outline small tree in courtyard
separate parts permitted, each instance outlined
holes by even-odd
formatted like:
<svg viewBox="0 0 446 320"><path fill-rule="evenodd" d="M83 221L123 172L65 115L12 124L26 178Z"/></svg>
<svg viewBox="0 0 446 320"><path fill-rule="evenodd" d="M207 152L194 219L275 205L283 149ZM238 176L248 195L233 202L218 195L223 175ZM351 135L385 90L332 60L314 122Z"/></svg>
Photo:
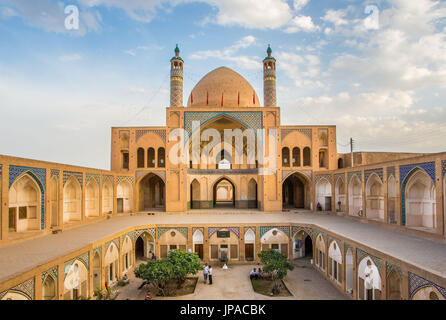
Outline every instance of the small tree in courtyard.
<svg viewBox="0 0 446 320"><path fill-rule="evenodd" d="M263 251L258 254L258 256L264 266L263 271L271 276L271 278L274 283L272 293L276 295L280 293L281 281L287 274L288 270L293 270L294 268L288 260L286 256L275 250L271 250L267 251Z"/></svg>
<svg viewBox="0 0 446 320"><path fill-rule="evenodd" d="M177 288L181 288L184 283L187 276L197 274L202 268L200 263L200 259L196 253L190 253L179 250L171 250L169 253L167 258L154 261L152 260L145 264L141 264L134 272L136 277L143 279L147 284L151 284L155 286L163 296L171 295L171 293L168 284L173 281L177 281Z"/></svg>

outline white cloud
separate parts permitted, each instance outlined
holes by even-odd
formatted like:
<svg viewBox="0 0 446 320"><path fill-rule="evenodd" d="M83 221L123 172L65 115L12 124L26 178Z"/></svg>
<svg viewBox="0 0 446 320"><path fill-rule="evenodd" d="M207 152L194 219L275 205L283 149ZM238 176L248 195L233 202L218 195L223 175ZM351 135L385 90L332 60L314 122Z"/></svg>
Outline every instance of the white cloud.
<svg viewBox="0 0 446 320"><path fill-rule="evenodd" d="M347 12L346 10L335 10L331 9L326 12L325 16L321 18L322 20L333 23L336 26L348 25L348 21L345 19L343 18L346 16Z"/></svg>
<svg viewBox="0 0 446 320"><path fill-rule="evenodd" d="M308 4L310 0L294 0L293 6L296 11L300 11L302 9Z"/></svg>
<svg viewBox="0 0 446 320"><path fill-rule="evenodd" d="M194 53L190 55L190 59L199 60L204 60L210 58L216 58L221 60L228 61L234 63L239 67L246 69L259 70L262 66L260 62L261 59L259 57L255 57L242 55L236 55L241 49L245 49L255 44L257 39L254 36L248 35L239 40L232 45L222 50L211 50L199 51Z"/></svg>
<svg viewBox="0 0 446 320"><path fill-rule="evenodd" d="M309 16L298 15L300 16L297 16L292 19L284 30L284 32L289 33L295 33L300 31L307 32L315 32L320 30L320 27L314 24L312 18Z"/></svg>

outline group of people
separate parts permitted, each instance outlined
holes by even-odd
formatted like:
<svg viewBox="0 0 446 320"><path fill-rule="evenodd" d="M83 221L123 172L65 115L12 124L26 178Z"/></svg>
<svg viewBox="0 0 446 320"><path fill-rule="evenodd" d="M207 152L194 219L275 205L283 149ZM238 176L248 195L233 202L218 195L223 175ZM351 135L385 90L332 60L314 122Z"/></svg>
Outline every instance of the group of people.
<svg viewBox="0 0 446 320"><path fill-rule="evenodd" d="M213 270L211 265L208 265L207 262L204 266L203 272L204 280L204 284L208 283L207 282L208 279L211 286L213 282L211 281L213 280L212 275Z"/></svg>
<svg viewBox="0 0 446 320"><path fill-rule="evenodd" d="M255 267L252 271L251 269L250 276L251 281L253 279L262 279L263 277L263 272L261 268L256 269Z"/></svg>

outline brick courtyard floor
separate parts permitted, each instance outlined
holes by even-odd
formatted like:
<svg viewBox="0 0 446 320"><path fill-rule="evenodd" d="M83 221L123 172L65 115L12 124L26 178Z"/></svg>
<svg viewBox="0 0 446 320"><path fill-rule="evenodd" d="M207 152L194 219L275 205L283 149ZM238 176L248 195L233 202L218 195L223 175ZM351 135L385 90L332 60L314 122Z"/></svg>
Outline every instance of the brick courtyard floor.
<svg viewBox="0 0 446 320"><path fill-rule="evenodd" d="M121 232L135 226L141 226L153 224L164 225L187 224L226 224L235 225L243 223L294 223L311 224L345 237L352 241L366 246L428 271L441 277L446 277L446 244L391 230L378 226L336 216L319 213L306 212L296 213L267 213L246 211L217 213L211 211L207 213L192 213L172 214L158 213L152 217L146 214L121 216L72 229L58 234L43 236L35 239L9 245L0 248L0 283L62 256L83 248L92 243Z"/></svg>

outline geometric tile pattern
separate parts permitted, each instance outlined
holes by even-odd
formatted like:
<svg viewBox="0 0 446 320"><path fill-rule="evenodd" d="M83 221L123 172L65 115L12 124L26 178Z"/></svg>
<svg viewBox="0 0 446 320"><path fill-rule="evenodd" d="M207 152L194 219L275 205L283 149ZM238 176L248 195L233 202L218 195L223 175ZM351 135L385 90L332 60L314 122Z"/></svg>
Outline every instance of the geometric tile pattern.
<svg viewBox="0 0 446 320"><path fill-rule="evenodd" d="M78 260L82 262L89 271L89 251L87 251L87 252L77 257L71 259L64 264L64 276L65 274L65 277L69 270L69 267L73 264L75 260Z"/></svg>
<svg viewBox="0 0 446 320"><path fill-rule="evenodd" d="M400 267L396 265L392 264L388 262L386 262L386 275L388 276L392 270L395 270L401 277L402 272Z"/></svg>
<svg viewBox="0 0 446 320"><path fill-rule="evenodd" d="M381 259L369 254L366 252L362 250L357 248L356 251L357 257L356 255L357 265L361 261L363 257L368 256L371 258L379 270L381 269L382 260Z"/></svg>
<svg viewBox="0 0 446 320"><path fill-rule="evenodd" d="M315 184L317 184L320 180L324 179L328 181L331 185L331 175L316 175L315 178Z"/></svg>
<svg viewBox="0 0 446 320"><path fill-rule="evenodd" d="M186 142L192 133L192 125L193 121L199 121L201 126L214 119L223 115L231 118L241 123L254 131L257 136L257 130L262 128L263 124L262 119L262 112L205 112L184 112L184 129L186 132ZM257 138L261 141L261 136Z"/></svg>
<svg viewBox="0 0 446 320"><path fill-rule="evenodd" d="M114 180L112 175L102 175L102 184L104 184L108 181L110 181L110 182L113 187Z"/></svg>
<svg viewBox="0 0 446 320"><path fill-rule="evenodd" d="M441 287L436 284L417 275L410 272L409 273L409 298L411 299L418 290L424 287L432 286L436 288L443 296L445 299L446 297L446 289L442 287Z"/></svg>
<svg viewBox="0 0 446 320"><path fill-rule="evenodd" d="M356 176L360 179L358 180L362 182L362 176L361 171L356 171L358 172L349 172L348 175L348 181L350 182L352 177L355 175L358 175Z"/></svg>
<svg viewBox="0 0 446 320"><path fill-rule="evenodd" d="M154 241L156 238L156 229L154 228L150 228L146 229L140 229L135 231L134 234L134 241L136 241L138 237L142 234L146 232L152 236Z"/></svg>
<svg viewBox="0 0 446 320"><path fill-rule="evenodd" d="M102 246L99 246L93 249L93 258L97 252L99 255L99 257L101 257L102 251Z"/></svg>
<svg viewBox="0 0 446 320"><path fill-rule="evenodd" d="M403 227L406 225L406 203L405 198L406 194L405 189L406 191L406 186L411 176L415 174L418 170L422 170L426 172L430 176L433 181L434 185L436 185L435 174L435 162L428 163L418 164L403 166L400 167L400 172L401 194L402 222Z"/></svg>
<svg viewBox="0 0 446 320"><path fill-rule="evenodd" d="M76 178L80 185L82 191L83 183L83 174L79 172L63 171L63 186L65 186L65 184L70 177L73 176Z"/></svg>
<svg viewBox="0 0 446 320"><path fill-rule="evenodd" d="M134 177L132 176L118 176L117 179L117 184L119 184L124 181L128 182L129 183L133 186L134 184Z"/></svg>
<svg viewBox="0 0 446 320"><path fill-rule="evenodd" d="M136 144L140 138L149 133L153 133L157 135L161 138L164 143L166 143L166 130L164 129L148 129L144 130L136 130L135 139Z"/></svg>
<svg viewBox="0 0 446 320"><path fill-rule="evenodd" d="M20 176L25 173L34 179L38 185L41 192L40 202L41 208L41 230L44 230L45 226L45 201L46 179L46 169L39 168L35 168L19 166L15 166L11 165L9 168L9 189L16 179Z"/></svg>
<svg viewBox="0 0 446 320"><path fill-rule="evenodd" d="M303 134L310 139L310 143L312 140L312 129L281 129L281 141L283 142L286 137L290 134L294 132L299 132Z"/></svg>
<svg viewBox="0 0 446 320"><path fill-rule="evenodd" d="M85 184L87 185L90 180L90 179L94 179L97 183L99 186L100 182L100 176L101 175L97 174L86 173L86 177L85 181L86 180Z"/></svg>
<svg viewBox="0 0 446 320"><path fill-rule="evenodd" d="M244 227L244 229L245 235L247 231L250 230L255 234L256 234L256 227Z"/></svg>
<svg viewBox="0 0 446 320"><path fill-rule="evenodd" d="M341 180L345 185L345 175L343 174L336 174L335 176L335 180L337 183L338 179L342 179Z"/></svg>
<svg viewBox="0 0 446 320"><path fill-rule="evenodd" d="M435 162L427 162L429 163L413 164L412 164L400 167L400 182L402 185L408 175L408 174L415 171L414 168L419 168L423 170L431 177L432 181L436 184L436 180L435 175L436 174L435 169Z"/></svg>
<svg viewBox="0 0 446 320"><path fill-rule="evenodd" d="M446 160L443 160L442 163L442 176L444 177L446 173Z"/></svg>
<svg viewBox="0 0 446 320"><path fill-rule="evenodd" d="M380 178L382 182L383 180L383 169L381 168L382 169L377 169L365 170L364 174L365 176L365 181L367 182L369 177L374 173L378 175Z"/></svg>
<svg viewBox="0 0 446 320"><path fill-rule="evenodd" d="M350 248L351 250L353 255L353 246L349 244L344 242L344 253L347 254L347 252Z"/></svg>
<svg viewBox="0 0 446 320"><path fill-rule="evenodd" d="M186 227L158 227L157 229L158 235L158 239L165 233L170 230L175 230L179 232L187 239L188 239L188 228Z"/></svg>
<svg viewBox="0 0 446 320"><path fill-rule="evenodd" d="M209 227L208 230L208 239L210 239L214 233L223 229L227 229L233 233L240 239L240 228L238 227ZM255 233L255 230L254 231Z"/></svg>
<svg viewBox="0 0 446 320"><path fill-rule="evenodd" d="M52 169L51 170L51 175L50 173L51 178L55 177L59 178L60 174L60 170Z"/></svg>
<svg viewBox="0 0 446 320"><path fill-rule="evenodd" d="M393 166L391 167L387 167L387 177L389 177L393 175L395 178L395 167Z"/></svg>
<svg viewBox="0 0 446 320"><path fill-rule="evenodd" d="M297 233L301 231L304 231L308 236L309 234L310 238L314 239L314 234L313 229L309 228L310 227L293 226L292 227L292 233L293 239Z"/></svg>
<svg viewBox="0 0 446 320"><path fill-rule="evenodd" d="M199 230L204 236L204 228L202 227L193 227L192 230L192 235L196 234L195 233L195 231Z"/></svg>
<svg viewBox="0 0 446 320"><path fill-rule="evenodd" d="M35 298L35 279L34 277L14 287L4 291L0 293L0 300L10 291L19 293L25 296L30 300L34 300Z"/></svg>
<svg viewBox="0 0 446 320"><path fill-rule="evenodd" d="M290 234L291 230L290 226L261 226L260 229L260 237L261 239L263 235L272 229L276 228L280 230L285 233L288 237L289 238L290 238Z"/></svg>
<svg viewBox="0 0 446 320"><path fill-rule="evenodd" d="M57 280L58 278L58 267L57 265L55 266L44 272L43 272L41 277L42 283L43 284L47 277L48 276L52 276L54 280Z"/></svg>

